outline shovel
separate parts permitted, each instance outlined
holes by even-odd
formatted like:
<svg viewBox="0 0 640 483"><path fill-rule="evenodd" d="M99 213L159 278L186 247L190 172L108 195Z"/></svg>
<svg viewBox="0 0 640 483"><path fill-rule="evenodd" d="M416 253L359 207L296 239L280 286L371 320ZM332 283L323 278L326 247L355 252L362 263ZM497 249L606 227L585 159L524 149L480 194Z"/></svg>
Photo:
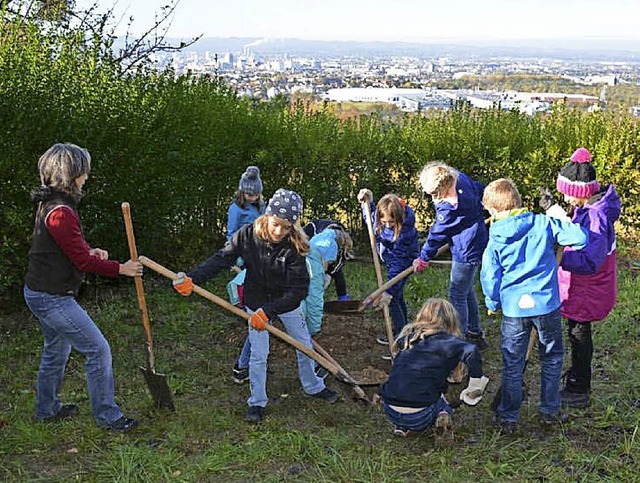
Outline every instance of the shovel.
<svg viewBox="0 0 640 483"><path fill-rule="evenodd" d="M372 224L370 206L367 198L362 204L365 216L373 258L373 261L376 273L378 288L383 285L382 273L379 259L376 247L376 243L375 236ZM387 338L389 344L388 345L392 362L395 357L395 347L392 324L388 305L383 305L382 309L384 318ZM409 268L413 271L413 267Z"/></svg>
<svg viewBox="0 0 640 483"><path fill-rule="evenodd" d="M165 408L175 411L172 395L164 374L155 373L155 363L153 351L153 344L149 318L145 298L142 277L136 275L135 282L138 303L146 336L146 343L147 367L139 367L142 373L149 389L155 406L159 408ZM121 206L123 214L127 236L131 259L138 262L138 256L135 241L129 203L123 202Z"/></svg>
<svg viewBox="0 0 640 483"><path fill-rule="evenodd" d="M324 302L324 312L333 314L344 315L356 315L361 313L378 298L381 294L404 278L414 273L414 268L412 265L385 283L373 292L362 301L356 300L339 301L337 300ZM438 265L451 266L452 260L429 260L430 265ZM446 244L444 247L439 250L436 256L448 248Z"/></svg>
<svg viewBox="0 0 640 483"><path fill-rule="evenodd" d="M325 368L340 381L352 387L354 391L356 398L369 402L365 392L357 381L338 365L295 339L285 332L269 324L264 328L271 334L286 342L309 357L314 360ZM246 312L242 310L203 288L194 284L193 291L204 298L213 302L240 317L248 321L250 317ZM143 256L138 259L144 266L172 280L179 278L177 274L148 258ZM319 347L318 343L314 342L314 347Z"/></svg>

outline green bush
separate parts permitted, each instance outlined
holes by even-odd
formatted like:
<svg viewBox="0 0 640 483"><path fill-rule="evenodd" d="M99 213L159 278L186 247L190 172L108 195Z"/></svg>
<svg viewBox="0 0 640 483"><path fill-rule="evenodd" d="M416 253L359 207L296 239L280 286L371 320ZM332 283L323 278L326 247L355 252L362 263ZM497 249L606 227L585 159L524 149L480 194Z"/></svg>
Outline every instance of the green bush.
<svg viewBox="0 0 640 483"><path fill-rule="evenodd" d="M108 249L115 258L127 259L128 253L120 210L121 201L131 202L139 252L173 267L188 267L223 244L227 209L245 166L256 163L261 169L266 197L281 186L296 190L304 196L306 217L338 217L358 232L361 218L355 197L360 187L371 187L376 197L392 191L411 200L423 221L429 219L428 203L418 188L416 174L425 162L440 159L486 182L504 176L515 178L527 203L534 206L537 185L552 185L559 168L575 148L583 144L592 151L601 180L615 183L624 204L623 222L632 227L640 226L640 208L637 203L639 180L639 127L635 118L600 113L588 114L560 107L548 115L530 117L514 111L474 110L463 104L450 111L426 116L407 115L393 122L382 121L376 114L348 120L337 119L328 109L311 110L302 100L290 105L283 99L265 103L238 97L215 77L175 76L172 71L158 72L142 68L125 74L98 37L88 47L83 35L73 32L43 34L39 26L17 20L0 22L0 170L0 239L0 293L19 291L25 271L34 211L28 192L38 184L37 159L53 142L72 142L88 148L93 158L93 169L80 210L88 243Z"/></svg>

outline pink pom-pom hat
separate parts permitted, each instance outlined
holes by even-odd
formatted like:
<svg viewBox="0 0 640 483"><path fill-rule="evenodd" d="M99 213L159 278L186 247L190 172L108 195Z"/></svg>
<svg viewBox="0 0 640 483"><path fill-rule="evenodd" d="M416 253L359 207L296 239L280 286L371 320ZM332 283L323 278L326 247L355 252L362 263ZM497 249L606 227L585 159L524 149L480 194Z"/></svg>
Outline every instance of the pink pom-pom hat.
<svg viewBox="0 0 640 483"><path fill-rule="evenodd" d="M571 155L570 160L561 170L556 182L556 187L559 192L571 197L588 199L596 193L600 191L600 186L596 177L596 173L595 169L591 163L591 154L586 148L580 147Z"/></svg>

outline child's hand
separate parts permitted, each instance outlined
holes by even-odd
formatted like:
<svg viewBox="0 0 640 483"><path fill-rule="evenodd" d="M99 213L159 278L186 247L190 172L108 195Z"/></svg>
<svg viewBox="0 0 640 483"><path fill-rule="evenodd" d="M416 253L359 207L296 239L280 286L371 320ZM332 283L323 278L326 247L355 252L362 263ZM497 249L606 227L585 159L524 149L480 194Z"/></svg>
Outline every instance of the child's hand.
<svg viewBox="0 0 640 483"><path fill-rule="evenodd" d="M464 402L469 405L475 406L482 398L487 385L489 381L489 377L483 376L480 378L470 378L468 387L460 393L460 399Z"/></svg>
<svg viewBox="0 0 640 483"><path fill-rule="evenodd" d="M382 310L384 306L388 307L393 297L393 296L386 292L383 292L379 297L374 300L373 305L374 309L378 310Z"/></svg>
<svg viewBox="0 0 640 483"><path fill-rule="evenodd" d="M260 331L265 329L269 321L269 320L262 308L260 308L250 316L249 321L253 328Z"/></svg>
<svg viewBox="0 0 640 483"><path fill-rule="evenodd" d="M175 290L179 293L184 296L188 296L192 293L194 286L191 278L187 276L184 272L178 272L178 278L174 279L172 283Z"/></svg>
<svg viewBox="0 0 640 483"><path fill-rule="evenodd" d="M373 195L371 190L364 188L359 191L359 192L357 196L358 201L361 203L371 201L373 200Z"/></svg>
<svg viewBox="0 0 640 483"><path fill-rule="evenodd" d="M551 191L548 187L538 187L538 191L540 192L539 207L545 212L555 204L555 200L553 195Z"/></svg>
<svg viewBox="0 0 640 483"><path fill-rule="evenodd" d="M429 265L429 262L424 260L420 258L416 258L412 263L413 264L414 272L419 273L423 272Z"/></svg>

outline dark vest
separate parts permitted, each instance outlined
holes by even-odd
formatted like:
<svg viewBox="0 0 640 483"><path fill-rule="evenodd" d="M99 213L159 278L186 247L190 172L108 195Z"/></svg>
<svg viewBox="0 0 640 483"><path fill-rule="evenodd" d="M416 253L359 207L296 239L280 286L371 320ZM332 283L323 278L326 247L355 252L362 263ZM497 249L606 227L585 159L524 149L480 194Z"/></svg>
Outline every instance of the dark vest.
<svg viewBox="0 0 640 483"><path fill-rule="evenodd" d="M60 295L66 295L77 296L79 288L85 275L76 268L51 236L46 227L45 221L50 212L56 207L63 205L67 206L76 211L76 206L70 199L56 194L50 199L40 202L37 210L31 248L29 252L29 264L25 282L29 289Z"/></svg>

